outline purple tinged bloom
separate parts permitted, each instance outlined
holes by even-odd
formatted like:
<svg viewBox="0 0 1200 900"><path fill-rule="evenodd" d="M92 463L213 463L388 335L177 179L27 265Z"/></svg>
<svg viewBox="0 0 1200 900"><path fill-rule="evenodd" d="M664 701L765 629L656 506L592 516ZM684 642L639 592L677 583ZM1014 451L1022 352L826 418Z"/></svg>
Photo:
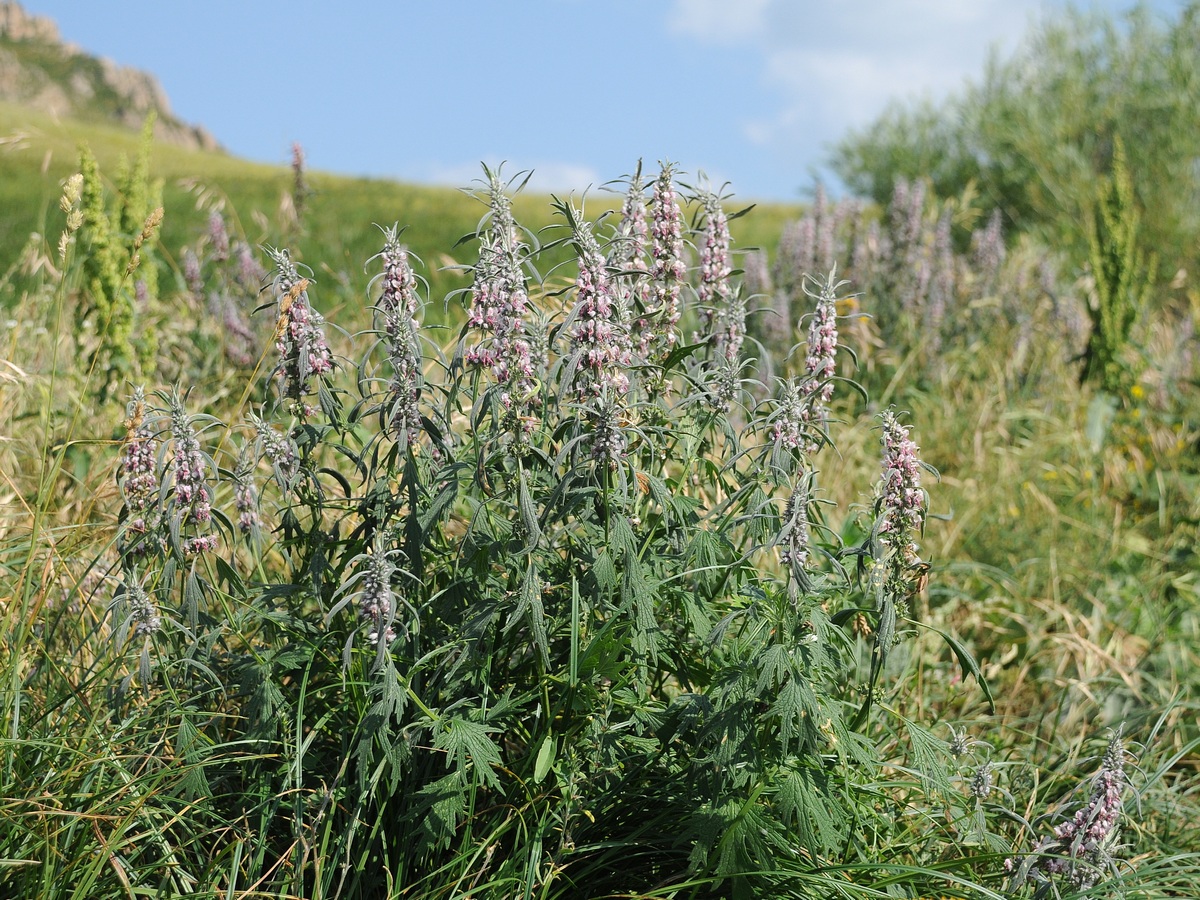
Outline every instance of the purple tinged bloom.
<svg viewBox="0 0 1200 900"><path fill-rule="evenodd" d="M1005 869L1016 876L1017 887L1032 875L1042 881L1047 876L1062 876L1071 888L1084 889L1094 886L1114 864L1113 854L1119 837L1119 823L1127 777L1125 773L1126 753L1119 728L1110 738L1099 772L1092 778L1092 790L1088 803L1071 818L1055 826L1052 835L1042 837L1019 867L1016 857L1005 860Z"/></svg>
<svg viewBox="0 0 1200 900"><path fill-rule="evenodd" d="M622 216L607 262L612 269L648 272L645 259L649 232L644 194L645 188L641 173L640 161L637 170L631 178L622 205Z"/></svg>
<svg viewBox="0 0 1200 900"><path fill-rule="evenodd" d="M260 289L266 276L266 271L255 255L250 245L244 242L238 242L234 247L233 253L236 259L235 277L240 287L250 295L256 295Z"/></svg>
<svg viewBox="0 0 1200 900"><path fill-rule="evenodd" d="M1006 253L1003 237L1001 211L998 209L993 212L984 228L976 231L972 236L972 248L973 262L985 284L992 284L997 276L1004 261Z"/></svg>
<svg viewBox="0 0 1200 900"><path fill-rule="evenodd" d="M121 456L120 473L120 484L127 512L126 534L125 543L131 543L157 528L157 505L160 487L157 465L157 441L146 423L146 406L143 388L137 387L127 407L126 436ZM145 547L139 547L137 552L144 552Z"/></svg>
<svg viewBox="0 0 1200 900"><path fill-rule="evenodd" d="M239 453L234 474L235 493L234 494L235 506L238 513L237 527L244 535L254 536L261 530L262 522L259 512L259 499L254 480L255 460L251 445L244 444Z"/></svg>
<svg viewBox="0 0 1200 900"><path fill-rule="evenodd" d="M388 428L393 440L407 444L415 443L422 427L419 406L422 372L418 335L419 323L416 316L420 307L420 299L416 290L416 281L405 248L400 244L397 227L385 229L385 245L381 255L384 266L381 295L377 307L383 320L385 348L393 373L385 401L385 409L389 411Z"/></svg>
<svg viewBox="0 0 1200 900"><path fill-rule="evenodd" d="M811 475L801 475L797 480L785 508L782 527L775 542L781 547L780 560L789 570L789 588L793 593L808 586L808 566L810 543L810 532L808 506L810 497Z"/></svg>
<svg viewBox="0 0 1200 900"><path fill-rule="evenodd" d="M475 268L468 318L468 324L482 332L479 342L467 349L465 356L468 363L488 368L500 388L500 401L507 427L519 443L526 442L535 424L534 412L540 405L539 386L544 338L535 335L525 320L530 311L530 302L522 269L517 229L511 214L510 203L497 176L489 172L490 224L480 237L480 256Z"/></svg>
<svg viewBox="0 0 1200 900"><path fill-rule="evenodd" d="M333 358L324 336L324 319L310 306L307 290L310 281L300 277L287 250L274 250L268 252L277 266L274 283L279 313L276 335L276 344L280 357L275 373L280 380L283 397L291 402L292 411L297 415L305 416L309 414L309 409L302 400L310 390L312 376L322 376L332 371L334 365Z"/></svg>
<svg viewBox="0 0 1200 900"><path fill-rule="evenodd" d="M768 348L768 365L771 358L784 358L794 343L795 325L793 318L791 296L785 289L777 288L770 295L770 303L763 328L763 338Z"/></svg>
<svg viewBox="0 0 1200 900"><path fill-rule="evenodd" d="M579 211L570 210L569 218L574 228L574 238L578 254L578 267L576 303L570 332L572 356L577 360L575 383L577 393L581 400L607 393L619 396L628 392L630 384L627 370L632 361L632 348L628 328L620 309L621 301L614 297L614 288L603 256L589 224L583 220Z"/></svg>
<svg viewBox="0 0 1200 900"><path fill-rule="evenodd" d="M899 295L901 308L911 314L923 309L932 272L928 258L925 222L926 186L924 181L919 180L911 184L900 178L894 186L892 202L889 208L890 245L886 255L891 257L891 276L894 282L894 291Z"/></svg>
<svg viewBox="0 0 1200 900"><path fill-rule="evenodd" d="M293 174L292 202L295 214L298 219L303 217L307 201L312 192L308 184L306 174L306 163L305 154L302 146L298 141L292 143L292 157L291 166Z"/></svg>
<svg viewBox="0 0 1200 900"><path fill-rule="evenodd" d="M875 276L878 263L882 255L883 238L880 232L879 222L873 219L863 227L860 217L859 225L856 229L851 254L851 266L849 274L856 284L869 284Z"/></svg>
<svg viewBox="0 0 1200 900"><path fill-rule="evenodd" d="M214 551L218 545L218 537L214 534L194 536L184 539L182 545L185 555L196 555L201 553Z"/></svg>
<svg viewBox="0 0 1200 900"><path fill-rule="evenodd" d="M881 543L896 550L906 562L916 560L916 549L912 539L921 529L924 519L925 496L921 486L920 465L917 446L909 437L909 427L901 424L891 410L882 413L883 437L882 475L878 490L881 520L878 530Z"/></svg>
<svg viewBox="0 0 1200 900"><path fill-rule="evenodd" d="M201 264L195 253L190 249L186 249L183 254L182 268L185 282L188 289L195 297L200 298L204 293L204 284L201 272Z"/></svg>
<svg viewBox="0 0 1200 900"><path fill-rule="evenodd" d="M805 274L816 271L816 222L811 216L807 215L800 219L785 224L781 234L774 271L775 282L783 294L789 298L798 291ZM791 324L789 313L789 330Z"/></svg>
<svg viewBox="0 0 1200 900"><path fill-rule="evenodd" d="M123 583L123 587L128 605L131 623L137 636L149 636L161 631L162 621L155 603L133 574L129 573Z"/></svg>
<svg viewBox="0 0 1200 900"><path fill-rule="evenodd" d="M282 490L286 491L290 490L291 485L299 471L297 448L291 439L278 431L262 419L252 414L250 418L257 435L256 443L262 455L272 465L276 480Z"/></svg>
<svg viewBox="0 0 1200 900"><path fill-rule="evenodd" d="M833 272L821 283L816 308L809 324L805 365L806 379L800 384L800 393L805 402L801 412L802 421L823 430L828 420L828 405L833 396L838 340L837 316L836 312L837 290L844 282L835 282ZM806 448L810 454L819 449L818 441L810 440Z"/></svg>
<svg viewBox="0 0 1200 900"><path fill-rule="evenodd" d="M237 527L244 535L253 535L261 528L262 522L258 510L258 503L257 492L248 477L238 481L235 487L235 505L238 512Z"/></svg>
<svg viewBox="0 0 1200 900"><path fill-rule="evenodd" d="M772 281L767 253L763 250L755 250L746 253L744 261L744 287L751 296L768 295L772 294Z"/></svg>
<svg viewBox="0 0 1200 900"><path fill-rule="evenodd" d="M191 422L177 393L171 393L169 408L173 455L171 469L174 492L173 513L178 532L190 529L200 532L183 539L182 545L185 553L195 553L215 549L217 542L216 535L205 534L210 526L212 515L211 501L212 494L207 482L207 459L202 451Z"/></svg>
<svg viewBox="0 0 1200 900"><path fill-rule="evenodd" d="M655 183L651 201L652 261L650 271L650 285L646 316L639 323L639 353L646 358L654 350L668 352L679 342L678 325L681 314L681 293L687 270L682 257L684 250L682 216L673 182L674 166L665 162Z"/></svg>
<svg viewBox="0 0 1200 900"><path fill-rule="evenodd" d="M844 214L840 204L831 206L822 185L818 183L811 212L814 223L814 268L810 271L829 272L838 264L838 225Z"/></svg>
<svg viewBox="0 0 1200 900"><path fill-rule="evenodd" d="M530 348L524 320L529 304L525 282L514 254L491 234L484 238L472 292L473 303L468 316L469 323L484 333L481 341L467 350L466 357L469 363L489 368L496 381L505 387L505 395L510 398L519 397L532 388L535 380L530 358Z"/></svg>
<svg viewBox="0 0 1200 900"><path fill-rule="evenodd" d="M608 269L613 273L613 293L624 305L626 314L635 306L644 309L647 301L646 293L648 286L646 278L648 271L646 260L649 230L640 160L636 170L629 182L629 186L623 201L621 221L610 244L606 261Z"/></svg>
<svg viewBox="0 0 1200 900"><path fill-rule="evenodd" d="M951 209L946 207L939 218L932 248L932 271L925 314L929 349L935 353L940 345L940 331L946 311L953 303L955 288L955 262L951 240Z"/></svg>
<svg viewBox="0 0 1200 900"><path fill-rule="evenodd" d="M395 598L392 582L396 568L384 546L383 537L377 537L371 553L367 556L365 565L359 576L361 580L361 588L357 595L359 613L367 628L368 639L373 644L389 644L396 636L392 625L395 608Z"/></svg>
<svg viewBox="0 0 1200 900"><path fill-rule="evenodd" d="M224 354L236 366L247 367L254 363L255 334L248 320L231 296L214 291L208 294L208 308L210 316L221 321Z"/></svg>
<svg viewBox="0 0 1200 900"><path fill-rule="evenodd" d="M212 211L209 220L209 238L212 250L212 259L219 262L223 262L229 258L230 252L230 240L224 219L218 211Z"/></svg>
<svg viewBox="0 0 1200 900"><path fill-rule="evenodd" d="M707 191L702 197L705 213L700 252L700 281L698 289L698 299L713 328L712 341L718 357L730 364L736 364L745 338L746 311L744 298L731 285L730 245L731 241L727 217L716 194Z"/></svg>
<svg viewBox="0 0 1200 900"><path fill-rule="evenodd" d="M897 248L911 252L920 247L924 224L924 216L926 193L925 181L921 180L911 183L901 177L895 184L889 213L893 238Z"/></svg>
<svg viewBox="0 0 1200 900"><path fill-rule="evenodd" d="M799 386L794 379L784 383L782 396L778 399L775 412L772 417L772 427L771 432L776 451L792 451L807 447L810 442L806 433L807 411L808 406Z"/></svg>
<svg viewBox="0 0 1200 900"><path fill-rule="evenodd" d="M732 270L730 264L730 246L731 240L727 217L723 210L718 195L706 191L702 198L705 215L700 252L700 280L697 294L700 303L713 309L727 302L731 292L729 277Z"/></svg>

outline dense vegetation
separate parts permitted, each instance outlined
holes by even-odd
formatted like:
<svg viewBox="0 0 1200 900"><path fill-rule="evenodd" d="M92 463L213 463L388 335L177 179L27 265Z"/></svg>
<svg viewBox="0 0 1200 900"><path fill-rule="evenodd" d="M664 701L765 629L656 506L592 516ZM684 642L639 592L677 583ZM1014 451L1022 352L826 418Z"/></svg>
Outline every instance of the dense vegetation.
<svg viewBox="0 0 1200 900"><path fill-rule="evenodd" d="M161 180L165 215L159 239L160 253L174 281L182 281L181 252L203 232L213 211L221 211L252 246L286 241L298 261L310 260L317 274L349 285L358 306L367 281L363 261L378 251L378 223L403 222L411 252L427 263L426 276L435 292L444 293L468 283L454 265L471 262L470 255L457 241L475 230L479 219L478 204L458 190L398 183L379 179L351 178L307 171L304 216L298 221L293 206L294 173L289 166L263 166L220 153L209 153L160 144L151 155L152 180ZM139 135L116 127L53 119L25 108L0 102L0 199L6 212L0 220L0 261L29 263L29 234L52 235L62 229L62 214L57 208L62 182L78 169L79 145L86 144L98 160L104 178L114 179L123 159L132 160L139 152ZM784 221L796 212L796 206L762 203L744 225L742 239L747 246L766 246L776 239ZM514 199L516 213L531 227L540 228L551 221L548 197L520 196ZM589 193L589 206L599 211L613 206L619 197L595 186ZM0 308L11 308L15 300L11 288L0 294Z"/></svg>
<svg viewBox="0 0 1200 900"><path fill-rule="evenodd" d="M1071 11L1042 21L1011 58L991 60L981 80L947 101L896 106L870 126L839 141L829 163L852 190L886 203L897 178L928 179L938 196L953 197L973 189L987 207L1001 210L1007 226L1032 233L1060 250L1081 256L1087 249L1086 225L1095 202L1095 179L1110 172L1117 139L1123 137L1140 207L1152 212L1144 221L1146 244L1161 257L1164 286L1181 267L1195 273L1200 257L1195 238L1200 229L1200 122L1194 114L1200 103L1200 5L1192 0L1167 20L1142 5L1119 19L1096 12Z"/></svg>
<svg viewBox="0 0 1200 900"><path fill-rule="evenodd" d="M19 897L1192 897L1200 875L1197 815L1200 423L1191 281L1162 282L1197 246L1190 219L1162 220L1147 202L1146 150L1115 128L1071 219L1003 203L977 170L957 181L908 159L927 122L904 112L847 148L847 169L869 158L875 202L824 197L784 225L777 209L737 215L727 191L665 165L626 177L614 198L525 198L518 177L486 170L469 195L347 181L150 146L115 131L40 128L0 160L25 232L8 252L0 329L0 895ZM1135 74L1181 34L1184 24L1082 32L1070 16L1039 32L1077 34L1072 59L1107 41L1147 41ZM1037 69L997 63L995 93Z"/></svg>

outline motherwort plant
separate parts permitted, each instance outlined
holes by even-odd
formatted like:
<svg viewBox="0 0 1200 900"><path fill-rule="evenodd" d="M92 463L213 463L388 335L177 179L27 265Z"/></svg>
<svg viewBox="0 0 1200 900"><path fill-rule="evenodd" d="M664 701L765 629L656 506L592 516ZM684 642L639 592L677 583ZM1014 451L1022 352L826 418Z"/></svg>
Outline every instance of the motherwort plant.
<svg viewBox="0 0 1200 900"><path fill-rule="evenodd" d="M804 369L758 402L742 385L760 373L745 349L745 296L723 198L701 190L689 234L671 164L655 180L645 228L639 170L615 224L588 220L574 199L555 201L560 239L543 244L514 219L511 186L487 170L459 339L446 342L422 322L424 283L395 226L384 230L368 299L373 321L365 350L333 354L316 288L287 250L272 250L275 371L245 391L246 419L223 423L187 414L182 390L132 399L118 479L125 507L115 617L124 622L119 653L138 651L121 703L180 698L190 711L178 746L213 755L200 766L232 830L215 832L214 843L253 838L259 855L229 863L239 874L303 896L431 895L450 882L479 893L567 896L638 893L683 880L733 896L853 896L864 834L893 828L884 762L886 654L909 630L926 502L916 444L893 411L882 414L882 472L873 497L840 523L816 462L854 410L834 389L840 362L836 277L812 278ZM913 891L931 893L941 875L916 867L904 875ZM574 251L543 281L535 265L541 253ZM209 253L234 255L212 222ZM686 241L697 247L696 268L687 268Z"/></svg>

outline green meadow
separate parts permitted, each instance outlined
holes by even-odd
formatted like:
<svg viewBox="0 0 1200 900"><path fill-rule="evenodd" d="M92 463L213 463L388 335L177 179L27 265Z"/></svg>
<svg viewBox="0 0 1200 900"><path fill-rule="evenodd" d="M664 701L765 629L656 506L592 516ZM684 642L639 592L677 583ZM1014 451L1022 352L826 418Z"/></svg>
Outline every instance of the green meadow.
<svg viewBox="0 0 1200 900"><path fill-rule="evenodd" d="M855 195L757 207L662 160L636 160L608 186L554 198L523 192L518 170L487 171L462 191L345 177L149 143L136 133L0 104L0 898L823 898L1195 898L1200 877L1200 557L1200 440L1195 135L1196 5L1170 23L1063 15L1031 34L1016 57L943 106L900 107L837 146L835 166Z"/></svg>

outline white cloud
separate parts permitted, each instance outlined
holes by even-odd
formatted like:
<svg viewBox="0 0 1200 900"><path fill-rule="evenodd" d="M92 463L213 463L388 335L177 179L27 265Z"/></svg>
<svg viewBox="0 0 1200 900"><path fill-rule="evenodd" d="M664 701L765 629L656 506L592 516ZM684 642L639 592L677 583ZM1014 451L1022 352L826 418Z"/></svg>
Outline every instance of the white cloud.
<svg viewBox="0 0 1200 900"><path fill-rule="evenodd" d="M667 23L672 32L687 35L711 42L722 43L735 42L761 34L765 23L765 13L772 0L675 0Z"/></svg>
<svg viewBox="0 0 1200 900"><path fill-rule="evenodd" d="M708 44L740 46L758 52L760 85L779 98L773 114L740 123L744 136L757 145L781 149L802 134L828 140L871 120L892 100L928 95L939 98L962 86L966 78L980 74L987 51L998 42L1003 50L1011 50L1028 26L1039 0L858 0L852 3L811 3L792 0L754 0L742 3L725 0L674 0L668 22L670 30Z"/></svg>

